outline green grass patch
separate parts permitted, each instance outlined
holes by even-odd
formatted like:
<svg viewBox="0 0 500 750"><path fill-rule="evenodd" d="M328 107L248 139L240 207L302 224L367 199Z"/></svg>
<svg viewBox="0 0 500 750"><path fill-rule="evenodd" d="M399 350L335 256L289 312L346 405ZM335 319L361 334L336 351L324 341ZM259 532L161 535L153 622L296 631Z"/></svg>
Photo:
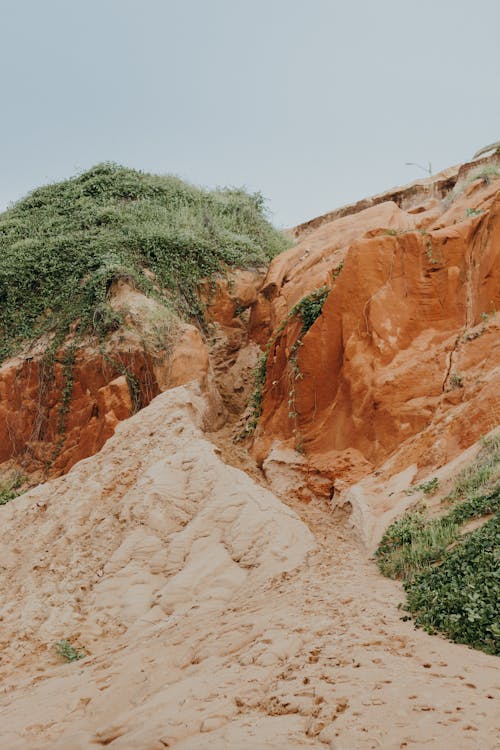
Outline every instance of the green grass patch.
<svg viewBox="0 0 500 750"><path fill-rule="evenodd" d="M409 512L388 527L375 554L380 571L389 577L402 579L407 596L406 609L414 616L416 624L431 632L440 632L453 640L491 653L500 654L500 528L500 435L483 440L483 445L474 462L458 474L453 489L443 500L448 509L441 516L431 517L426 509L417 509ZM475 519L484 519L482 525L473 531L464 534L464 525Z"/></svg>
<svg viewBox="0 0 500 750"><path fill-rule="evenodd" d="M495 655L500 655L500 517L498 513L494 518L484 524L481 528L466 536L460 545L445 554L439 567L423 573L404 584L407 595L407 609L413 614L416 624L431 633L440 632L455 642L463 643Z"/></svg>
<svg viewBox="0 0 500 750"><path fill-rule="evenodd" d="M410 495L422 491L424 495L429 496L434 494L437 492L439 485L439 481L437 477L435 477L427 481L411 487L409 489L405 490L405 494Z"/></svg>
<svg viewBox="0 0 500 750"><path fill-rule="evenodd" d="M69 641L64 639L55 643L54 647L58 655L62 657L66 662L73 662L81 659L85 657L86 653L82 651L78 651L75 647L71 645Z"/></svg>
<svg viewBox="0 0 500 750"><path fill-rule="evenodd" d="M454 488L444 500L453 502L459 499L470 498L482 494L488 489L493 489L500 481L500 434L482 440L482 447L474 462L459 472L455 481Z"/></svg>
<svg viewBox="0 0 500 750"><path fill-rule="evenodd" d="M15 474L13 477L0 483L0 506L6 504L20 495L23 494L20 488L27 478L19 474Z"/></svg>
<svg viewBox="0 0 500 750"><path fill-rule="evenodd" d="M320 315L327 297L330 291L329 287L323 286L301 299L290 311L287 321L294 317L299 317L302 321L301 337L309 330Z"/></svg>
<svg viewBox="0 0 500 750"><path fill-rule="evenodd" d="M24 344L45 334L61 342L75 320L80 333L92 333L102 337L122 323L107 302L112 281L124 277L147 294L156 296L183 316L201 318L203 314L197 293L199 282L231 267L248 267L265 263L288 246L288 240L267 221L262 195L235 189L207 191L192 186L175 177L146 174L110 163L104 163L66 181L37 189L0 215L0 362Z"/></svg>

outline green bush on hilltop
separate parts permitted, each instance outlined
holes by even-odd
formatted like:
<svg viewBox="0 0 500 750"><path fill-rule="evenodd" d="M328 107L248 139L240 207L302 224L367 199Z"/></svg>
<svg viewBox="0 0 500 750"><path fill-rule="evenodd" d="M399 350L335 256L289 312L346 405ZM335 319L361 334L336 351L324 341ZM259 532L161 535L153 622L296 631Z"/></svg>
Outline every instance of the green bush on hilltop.
<svg viewBox="0 0 500 750"><path fill-rule="evenodd" d="M201 318L203 313L196 293L199 282L231 266L246 267L266 263L289 243L267 220L261 195L234 189L207 191L187 184L175 177L150 175L110 163L103 163L69 180L37 189L0 215L0 362L24 343L47 333L63 339L74 321L78 321L78 331L104 335L121 323L107 304L110 283L119 278L127 278L147 294L155 295L182 315ZM154 275L144 273L148 268Z"/></svg>

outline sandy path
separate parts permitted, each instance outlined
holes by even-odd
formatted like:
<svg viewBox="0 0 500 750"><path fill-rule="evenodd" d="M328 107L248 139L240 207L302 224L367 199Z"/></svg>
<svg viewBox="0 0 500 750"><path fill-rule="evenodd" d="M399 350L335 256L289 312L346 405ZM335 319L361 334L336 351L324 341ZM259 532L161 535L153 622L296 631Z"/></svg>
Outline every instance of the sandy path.
<svg viewBox="0 0 500 750"><path fill-rule="evenodd" d="M295 622L300 622L299 632L306 635L302 649L290 660L274 685L272 700L291 713L298 708L305 693L315 697L305 714L308 718L307 732L335 750L374 748L500 748L500 728L498 705L500 674L498 660L480 652L430 636L402 620L398 605L404 598L401 585L382 577L345 519L333 518L327 503L304 504L291 498L282 497L314 534L318 547L317 552L300 575L278 588L280 609L286 608L290 616L281 622L284 632ZM212 436L225 461L244 470L266 487L266 480L242 448L231 443L229 426Z"/></svg>
<svg viewBox="0 0 500 750"><path fill-rule="evenodd" d="M346 750L417 748L496 749L498 661L493 657L431 637L400 620L398 584L381 577L345 524L320 505L297 505L290 511L244 473L233 470L214 456L212 447L190 421L197 404L184 405L184 388L156 398L150 407L126 422L98 455L80 464L67 477L39 488L6 511L1 592L5 611L1 632L3 651L0 709L0 747L12 750L28 748L70 750L107 746L118 750L175 748L179 750L282 750L307 747ZM75 632L91 654L83 661L61 665L45 643ZM226 461L247 468L256 479L261 479L242 452L228 442L228 432L214 436ZM54 535L49 565L39 561L50 537ZM62 528L70 547L57 547Z"/></svg>

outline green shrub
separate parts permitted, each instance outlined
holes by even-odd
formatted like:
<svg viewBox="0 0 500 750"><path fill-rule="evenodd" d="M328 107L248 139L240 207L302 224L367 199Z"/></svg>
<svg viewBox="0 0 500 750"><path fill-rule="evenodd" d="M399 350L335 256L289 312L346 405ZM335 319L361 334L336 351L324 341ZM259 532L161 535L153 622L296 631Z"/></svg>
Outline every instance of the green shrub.
<svg viewBox="0 0 500 750"><path fill-rule="evenodd" d="M62 657L66 662L73 662L81 659L86 656L85 652L79 651L66 640L60 640L53 645L58 655Z"/></svg>
<svg viewBox="0 0 500 750"><path fill-rule="evenodd" d="M63 182L38 189L0 215L0 361L25 342L47 333L63 339L71 324L78 320L78 331L104 335L121 324L120 317L108 306L108 292L113 281L125 277L147 294L156 295L184 316L203 316L196 290L199 282L231 266L242 267L266 263L289 243L266 219L262 196L238 190L203 191L170 176L159 177L106 162ZM154 273L154 280L143 272L147 269Z"/></svg>
<svg viewBox="0 0 500 750"><path fill-rule="evenodd" d="M442 501L448 504L448 511L439 517L430 518L426 510L410 511L388 527L375 554L380 569L386 576L403 579L407 597L406 609L415 617L415 623L431 632L441 632L453 640L464 643L491 653L500 654L500 625L499 618L500 588L500 434L482 441L483 445L474 462L458 474L453 489ZM474 519L485 519L481 527L467 534L465 524ZM429 482L413 488L424 491Z"/></svg>
<svg viewBox="0 0 500 750"><path fill-rule="evenodd" d="M425 510L420 510L409 512L389 526L383 535L375 556L382 572L389 577L408 579L437 562L441 559L449 546L461 536L461 527L470 520L487 516L500 511L500 484L488 495L472 497L456 505L444 515L436 518L429 518Z"/></svg>
<svg viewBox="0 0 500 750"><path fill-rule="evenodd" d="M26 481L26 477L16 473L14 476L4 482L0 482L0 505L4 505L22 494L20 490L21 485Z"/></svg>
<svg viewBox="0 0 500 750"><path fill-rule="evenodd" d="M407 609L415 616L415 623L432 633L439 631L454 641L465 644L500 656L500 516L497 515L476 531L468 535L460 545L445 554L440 566L426 571L404 584L407 595Z"/></svg>
<svg viewBox="0 0 500 750"><path fill-rule="evenodd" d="M289 318L296 316L302 320L302 324L301 336L309 330L320 315L327 297L330 291L329 287L323 286L301 299L291 310L289 314Z"/></svg>

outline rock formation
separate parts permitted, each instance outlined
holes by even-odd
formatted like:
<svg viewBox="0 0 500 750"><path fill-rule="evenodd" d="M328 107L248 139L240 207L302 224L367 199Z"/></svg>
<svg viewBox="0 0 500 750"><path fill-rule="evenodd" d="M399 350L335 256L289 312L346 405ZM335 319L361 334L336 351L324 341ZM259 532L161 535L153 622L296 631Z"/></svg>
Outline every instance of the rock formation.
<svg viewBox="0 0 500 750"><path fill-rule="evenodd" d="M411 208L403 210L393 201L383 201L355 213L321 222L302 231L298 245L272 261L250 321L251 335L268 349L262 411L252 451L267 473L276 474L277 465L295 472L294 484L306 497L319 492L329 497L346 483L379 468L391 456L393 473L414 463L423 471L446 463L498 423L499 322L496 312L500 307L500 196L498 180L465 169L465 176L442 198L415 195ZM324 285L330 290L319 317L304 335L297 315L285 318L297 302Z"/></svg>
<svg viewBox="0 0 500 750"><path fill-rule="evenodd" d="M0 575L0 747L10 750L82 750L93 747L195 750L315 748L359 750L443 747L494 750L496 658L415 629L400 612L401 585L380 575L370 556L386 526L413 502L407 489L432 476L445 487L478 451L478 439L499 423L500 156L494 155L327 214L291 230L296 243L269 263L216 275L198 287L206 313L202 325L171 316L127 277L115 280L108 296L123 323L98 344L90 335L72 352L72 330L48 363L44 339L0 366L0 477L21 471L32 488L1 506Z"/></svg>

